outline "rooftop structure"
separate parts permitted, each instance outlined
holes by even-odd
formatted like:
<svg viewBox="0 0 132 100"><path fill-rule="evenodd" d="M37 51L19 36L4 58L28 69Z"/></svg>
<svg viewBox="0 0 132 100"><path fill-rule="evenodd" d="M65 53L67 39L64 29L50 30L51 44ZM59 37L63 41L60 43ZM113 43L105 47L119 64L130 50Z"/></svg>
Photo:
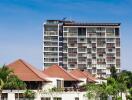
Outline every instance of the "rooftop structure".
<svg viewBox="0 0 132 100"><path fill-rule="evenodd" d="M43 41L43 65L44 69L45 69L55 64L59 65L68 70L78 69L83 70L85 70L91 73L98 78L106 78L110 76L110 70L111 66L115 66L118 72L120 71L120 23L81 23L73 21L61 20L46 20L48 21L44 24Z"/></svg>

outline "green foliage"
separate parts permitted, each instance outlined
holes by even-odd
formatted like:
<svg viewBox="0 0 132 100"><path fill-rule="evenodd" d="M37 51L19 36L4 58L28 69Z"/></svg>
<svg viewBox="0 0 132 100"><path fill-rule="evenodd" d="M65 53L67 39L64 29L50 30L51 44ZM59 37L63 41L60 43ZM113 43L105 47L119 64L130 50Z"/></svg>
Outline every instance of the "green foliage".
<svg viewBox="0 0 132 100"><path fill-rule="evenodd" d="M26 90L24 93L24 97L27 98L31 98L31 99L35 98L36 94L34 91L30 90Z"/></svg>
<svg viewBox="0 0 132 100"><path fill-rule="evenodd" d="M4 86L4 83L2 79L0 79L0 96L2 94L2 90Z"/></svg>
<svg viewBox="0 0 132 100"><path fill-rule="evenodd" d="M119 96L118 95L117 100L122 100L122 98L123 97Z"/></svg>
<svg viewBox="0 0 132 100"><path fill-rule="evenodd" d="M7 66L3 65L0 69L0 79L1 79L5 82L7 80L8 76L12 74L14 72L11 70L9 70Z"/></svg>
<svg viewBox="0 0 132 100"><path fill-rule="evenodd" d="M112 78L117 79L117 71L115 67L113 65L110 69L111 75Z"/></svg>
<svg viewBox="0 0 132 100"><path fill-rule="evenodd" d="M8 89L26 89L26 84L22 81L16 76L14 75L10 75L8 78L8 79L5 84L5 87L3 88Z"/></svg>
<svg viewBox="0 0 132 100"><path fill-rule="evenodd" d="M132 86L129 90L130 95L132 96Z"/></svg>
<svg viewBox="0 0 132 100"><path fill-rule="evenodd" d="M65 90L62 88L53 87L50 91L53 92L63 92Z"/></svg>
<svg viewBox="0 0 132 100"><path fill-rule="evenodd" d="M103 97L107 99L106 91L104 90L105 88L105 84L98 84L90 83L86 85L87 92L85 96L90 100L94 98L100 98L98 97L102 98L103 98Z"/></svg>
<svg viewBox="0 0 132 100"><path fill-rule="evenodd" d="M3 65L4 66L0 68L0 90L2 91L4 89L25 89L26 88L26 84L22 81L15 75L14 75L12 70L10 70L7 66Z"/></svg>
<svg viewBox="0 0 132 100"><path fill-rule="evenodd" d="M130 71L123 70L118 76L118 81L122 83L126 84L126 86L128 89L132 87L132 72Z"/></svg>
<svg viewBox="0 0 132 100"><path fill-rule="evenodd" d="M107 78L107 83L99 84L101 85L97 84L89 84L85 85L87 86L87 91L86 95L90 100L93 97L100 97L100 100L107 100L107 98L110 94L113 98L113 100L122 100L122 93L126 93L129 88L129 94L131 94L127 96L128 100L132 100L132 87L131 89L132 85L132 72L128 71L123 71L118 74L117 75L115 67L112 67L111 70L111 75L112 73L111 77ZM121 97L117 96L120 94L118 93L121 93Z"/></svg>

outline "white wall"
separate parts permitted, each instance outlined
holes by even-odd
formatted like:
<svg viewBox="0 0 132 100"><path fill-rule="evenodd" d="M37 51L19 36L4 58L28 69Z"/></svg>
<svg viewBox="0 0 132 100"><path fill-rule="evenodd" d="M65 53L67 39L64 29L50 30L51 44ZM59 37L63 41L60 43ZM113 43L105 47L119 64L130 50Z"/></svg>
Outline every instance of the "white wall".
<svg viewBox="0 0 132 100"><path fill-rule="evenodd" d="M57 87L57 80L59 80L63 81L63 79L61 78L46 78L50 81L52 82L47 83L43 82L42 90L48 91L50 89L54 87Z"/></svg>
<svg viewBox="0 0 132 100"><path fill-rule="evenodd" d="M79 97L79 100L87 100L85 96L84 97L85 93L86 92L49 92L41 91L33 90L36 92L36 96L35 100L41 100L42 97L50 97L51 99L52 100L53 100L53 97L61 97L62 99L63 100L75 100L75 97ZM8 93L8 100L15 100L15 93L18 93L18 90L12 90L14 91L6 90L2 92L4 93ZM24 93L24 90L20 90L19 93Z"/></svg>
<svg viewBox="0 0 132 100"><path fill-rule="evenodd" d="M80 86L83 85L87 83L87 78L79 78L79 80L83 81L77 84Z"/></svg>
<svg viewBox="0 0 132 100"><path fill-rule="evenodd" d="M53 100L53 97L61 97L62 99L63 100L75 100L75 97L79 97L79 100L88 100L85 96L86 92L49 92L41 91L33 90L36 92L36 96L35 100L41 100L42 97L50 97L51 99L52 100ZM1 92L6 93L8 93L8 100L15 100L15 93L18 93L18 90L12 90L14 91L8 90L4 90ZM19 93L24 93L25 90L19 90ZM126 100L125 94L123 94L123 100ZM108 100L112 100L111 95L108 99Z"/></svg>

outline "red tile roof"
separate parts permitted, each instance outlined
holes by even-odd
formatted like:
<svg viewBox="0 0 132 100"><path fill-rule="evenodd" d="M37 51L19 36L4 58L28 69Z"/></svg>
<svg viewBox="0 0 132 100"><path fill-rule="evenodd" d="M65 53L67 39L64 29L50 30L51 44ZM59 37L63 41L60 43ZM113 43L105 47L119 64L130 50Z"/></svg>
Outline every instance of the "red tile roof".
<svg viewBox="0 0 132 100"><path fill-rule="evenodd" d="M22 81L49 81L45 78L48 78L48 76L44 74L40 71L31 65L24 61L20 59L17 60L13 62L8 65L7 66L11 69L13 70L14 74L18 76Z"/></svg>
<svg viewBox="0 0 132 100"><path fill-rule="evenodd" d="M70 71L71 74L79 78L86 78L87 80L87 81L91 82L95 82L96 80L91 74L85 71L84 72L78 69L73 69L75 70Z"/></svg>
<svg viewBox="0 0 132 100"><path fill-rule="evenodd" d="M92 73L91 75L88 71L83 71L84 74L89 77L89 80L93 80L95 83L97 79L93 76L92 77Z"/></svg>
<svg viewBox="0 0 132 100"><path fill-rule="evenodd" d="M49 67L42 72L45 74L46 74L51 77L55 77L62 78L66 81L81 81L79 80L74 76L66 71L66 70L61 67L57 65L53 65Z"/></svg>

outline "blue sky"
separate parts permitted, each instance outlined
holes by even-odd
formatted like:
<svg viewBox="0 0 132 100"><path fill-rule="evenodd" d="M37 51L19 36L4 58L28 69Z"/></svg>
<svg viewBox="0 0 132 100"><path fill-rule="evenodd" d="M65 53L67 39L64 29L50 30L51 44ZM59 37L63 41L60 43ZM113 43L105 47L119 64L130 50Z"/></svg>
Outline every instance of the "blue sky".
<svg viewBox="0 0 132 100"><path fill-rule="evenodd" d="M19 58L21 58L39 68L42 68L42 28L43 22L47 19L63 19L61 18L66 17L69 19L71 19L83 22L120 22L121 24L121 65L122 69L132 70L132 52L131 54L132 48L132 15L132 0L0 0L0 65L7 64Z"/></svg>

